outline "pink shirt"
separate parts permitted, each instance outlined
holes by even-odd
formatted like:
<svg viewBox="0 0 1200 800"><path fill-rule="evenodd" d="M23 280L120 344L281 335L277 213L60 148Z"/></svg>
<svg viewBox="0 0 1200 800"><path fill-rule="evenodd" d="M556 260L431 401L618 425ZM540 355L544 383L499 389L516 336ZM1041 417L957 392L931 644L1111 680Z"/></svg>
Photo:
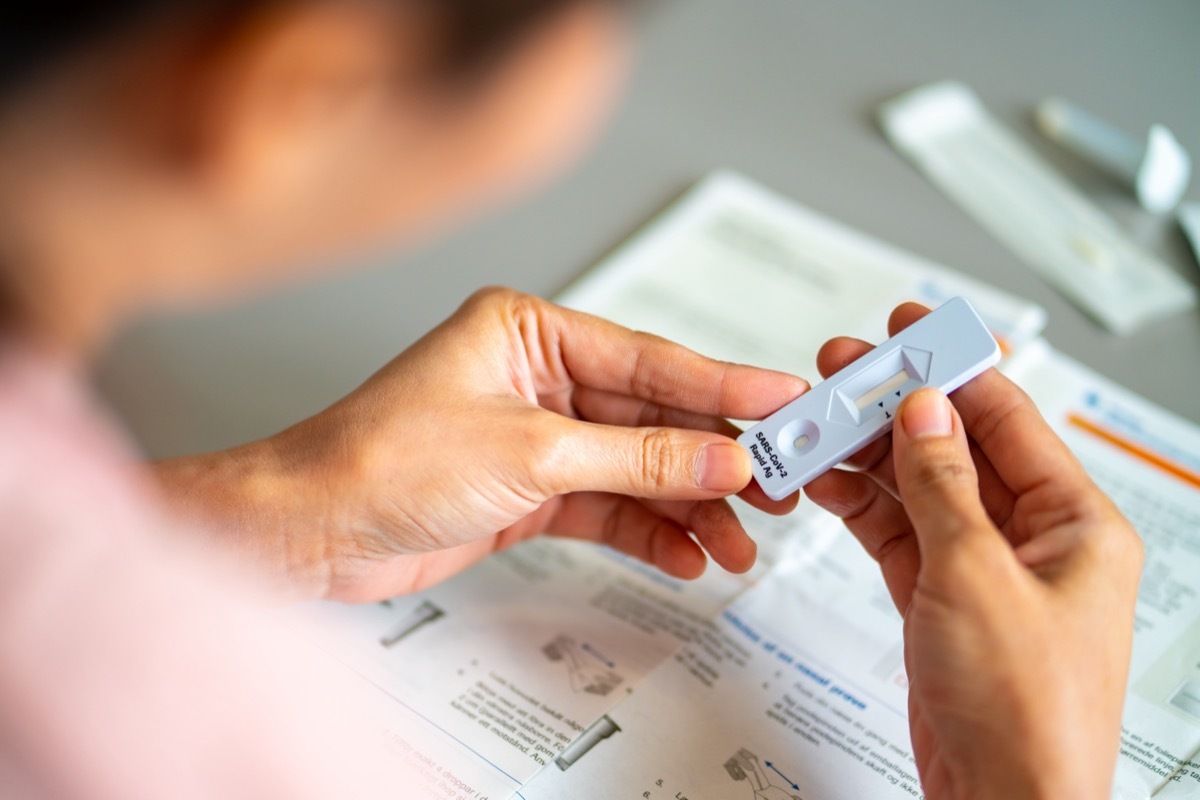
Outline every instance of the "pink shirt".
<svg viewBox="0 0 1200 800"><path fill-rule="evenodd" d="M0 798L112 798L116 799L412 797L393 761L381 753L369 718L344 673L273 623L265 603L247 590L237 568L200 551L184 526L168 517L130 447L90 395L81 377L62 365L10 347L0 350Z"/></svg>

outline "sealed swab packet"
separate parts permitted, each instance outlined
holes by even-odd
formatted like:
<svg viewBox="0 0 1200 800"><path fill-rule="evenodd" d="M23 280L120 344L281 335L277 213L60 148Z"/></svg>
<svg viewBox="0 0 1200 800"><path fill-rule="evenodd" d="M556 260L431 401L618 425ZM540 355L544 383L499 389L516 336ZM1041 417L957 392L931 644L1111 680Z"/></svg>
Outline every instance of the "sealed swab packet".
<svg viewBox="0 0 1200 800"><path fill-rule="evenodd" d="M1046 280L1103 326L1119 334L1129 333L1152 320L1194 307L1197 300L1195 289L1179 275L1134 244L1113 221L991 116L971 90L959 83L947 82L920 87L886 103L880 108L881 124L890 141L932 181Z"/></svg>
<svg viewBox="0 0 1200 800"><path fill-rule="evenodd" d="M1178 212L1178 220L1193 250L1196 260L1200 263L1200 202L1180 205Z"/></svg>
<svg viewBox="0 0 1200 800"><path fill-rule="evenodd" d="M1165 213L1176 207L1186 191L1191 175L1191 157L1170 130L1159 124L1152 125L1146 136L1140 139L1112 125L1067 101L1057 98L1048 98L1038 105L1035 116L1038 126L1047 137L1124 181L1133 191L1142 207L1155 213Z"/></svg>

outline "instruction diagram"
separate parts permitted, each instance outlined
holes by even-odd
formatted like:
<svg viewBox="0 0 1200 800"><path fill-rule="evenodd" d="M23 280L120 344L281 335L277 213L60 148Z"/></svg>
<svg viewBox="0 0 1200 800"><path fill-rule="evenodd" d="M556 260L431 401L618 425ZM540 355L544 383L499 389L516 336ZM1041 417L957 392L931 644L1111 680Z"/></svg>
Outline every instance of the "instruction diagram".
<svg viewBox="0 0 1200 800"><path fill-rule="evenodd" d="M613 670L614 664L586 642L581 644L568 635L558 635L543 647L542 652L551 662L563 662L566 666L571 687L575 692L606 696L623 682L623 677Z"/></svg>
<svg viewBox="0 0 1200 800"><path fill-rule="evenodd" d="M426 599L415 607L411 612L400 619L379 639L379 643L385 648L391 648L423 626L432 623L445 616L445 612L441 608Z"/></svg>
<svg viewBox="0 0 1200 800"><path fill-rule="evenodd" d="M556 758L555 763L563 772L568 769L598 744L621 730L609 716L604 715L589 727Z"/></svg>
<svg viewBox="0 0 1200 800"><path fill-rule="evenodd" d="M755 800L804 800L800 795L792 792L798 791L799 786L786 776L770 761L765 762L766 770L755 754L743 748L730 758L724 765L726 771L734 781L746 781L753 789ZM786 789L778 785L779 781L787 785Z"/></svg>

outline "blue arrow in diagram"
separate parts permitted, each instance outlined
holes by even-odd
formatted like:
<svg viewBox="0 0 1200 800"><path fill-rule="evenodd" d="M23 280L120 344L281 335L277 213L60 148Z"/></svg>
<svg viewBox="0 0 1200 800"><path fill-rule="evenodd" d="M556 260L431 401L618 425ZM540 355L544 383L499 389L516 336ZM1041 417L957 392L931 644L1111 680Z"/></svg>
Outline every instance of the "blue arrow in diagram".
<svg viewBox="0 0 1200 800"><path fill-rule="evenodd" d="M585 642L581 645L581 649L593 656L606 665L610 669L615 669L615 664L606 658L589 644Z"/></svg>
<svg viewBox="0 0 1200 800"><path fill-rule="evenodd" d="M777 769L772 761L765 761L765 766L778 774L788 785L793 790L799 790L799 786Z"/></svg>

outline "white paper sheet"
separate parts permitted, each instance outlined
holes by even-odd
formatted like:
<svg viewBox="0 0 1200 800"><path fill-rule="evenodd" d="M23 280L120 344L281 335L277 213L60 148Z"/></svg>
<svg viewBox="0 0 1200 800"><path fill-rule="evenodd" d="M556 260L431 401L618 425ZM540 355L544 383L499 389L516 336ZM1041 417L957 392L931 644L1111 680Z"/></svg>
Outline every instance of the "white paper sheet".
<svg viewBox="0 0 1200 800"><path fill-rule="evenodd" d="M907 300L935 306L956 295L966 296L1008 352L1040 335L1046 316L1041 308L835 222L728 171L708 177L599 266L580 279L559 298L562 303L677 341L709 356L792 372L817 382L816 352L827 339L843 334L880 342L887 338L886 320L893 307Z"/></svg>
<svg viewBox="0 0 1200 800"><path fill-rule="evenodd" d="M713 567L701 581L684 584L601 548L547 539L526 543L426 592L363 608L320 604L304 609L305 618L322 622L326 646L380 690L381 712L398 758L424 771L431 793L454 800L573 798L883 798L920 796L908 744L899 620L875 567L834 518L806 503L787 519L772 518L739 504L739 514L760 545L760 564L748 576L730 576ZM1039 308L840 226L733 174L721 173L699 185L563 295L564 303L678 340L711 356L785 369L816 380L815 353L824 340L839 333L880 340L892 306L909 299L935 304L958 293L967 296L1012 354L1005 362L1147 538L1149 558L1143 589L1118 798L1195 797L1200 721L1200 611L1195 590L1200 568L1200 491L1163 464L1200 474L1200 432L1053 353L1036 339L1046 319ZM1134 449L1115 446L1099 429L1139 443ZM1153 465L1146 452L1161 452L1167 460Z"/></svg>
<svg viewBox="0 0 1200 800"><path fill-rule="evenodd" d="M875 565L844 532L824 551L802 564L781 563L762 583L742 595L700 638L662 666L608 717L620 730L566 770L548 768L518 793L524 800L545 800L567 796L587 800L621 796L653 798L803 798L807 800L920 797L908 737L900 623ZM1143 535L1148 561L1138 607L1134 655L1114 797L1129 800L1200 797L1200 431L1040 344L1023 361L1024 382L1046 416Z"/></svg>
<svg viewBox="0 0 1200 800"><path fill-rule="evenodd" d="M1096 480L1138 530L1145 544L1146 558L1137 611L1135 641L1115 796L1124 800L1200 797L1200 440L1200 429L1162 410L1064 356L1049 351L1027 362L1022 382L1046 416Z"/></svg>
<svg viewBox="0 0 1200 800"><path fill-rule="evenodd" d="M614 797L771 800L837 798L907 798L921 795L908 737L904 676L900 646L900 621L878 577L878 570L849 535L843 533L818 561L782 567L733 604L711 627L652 675L608 717L619 730L566 769L548 767L517 794L526 800L572 797L581 800L605 800Z"/></svg>
<svg viewBox="0 0 1200 800"><path fill-rule="evenodd" d="M627 558L582 543L541 539L499 554L455 578L419 594L361 607L322 603L305 608L307 622L319 621L325 646L380 690L380 701L392 707L387 725L394 748L409 762L428 764L433 790L451 774L476 793L460 791L462 798L505 798L548 763L597 718L623 700L642 679L754 581L755 573L738 577L713 568L698 582L675 581Z"/></svg>

